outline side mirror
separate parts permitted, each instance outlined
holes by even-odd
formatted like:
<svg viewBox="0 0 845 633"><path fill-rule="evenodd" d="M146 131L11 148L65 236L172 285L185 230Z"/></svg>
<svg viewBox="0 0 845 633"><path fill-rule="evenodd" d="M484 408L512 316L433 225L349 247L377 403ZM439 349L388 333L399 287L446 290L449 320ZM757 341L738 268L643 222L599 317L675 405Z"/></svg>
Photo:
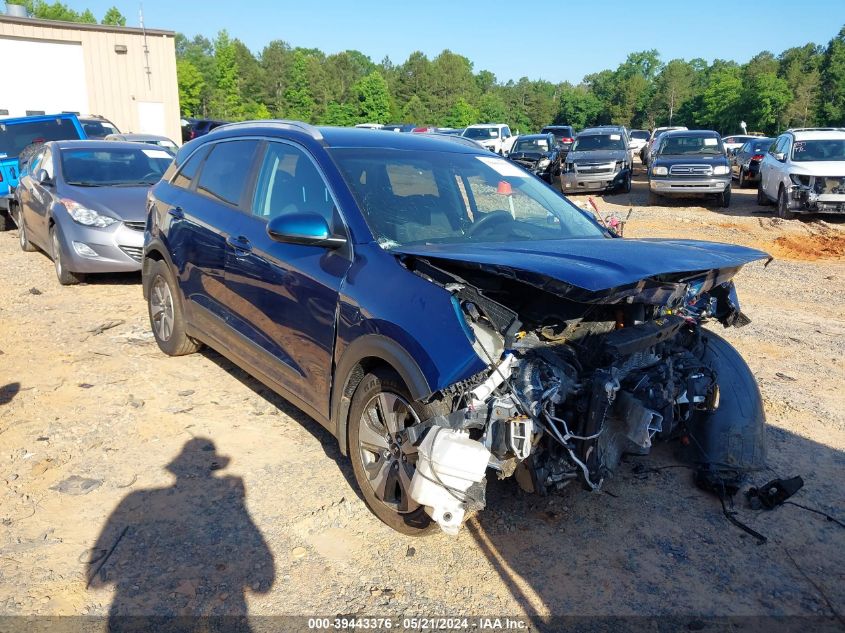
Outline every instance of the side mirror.
<svg viewBox="0 0 845 633"><path fill-rule="evenodd" d="M45 169L40 169L36 172L35 177L36 181L41 185L48 186L52 185L52 182Z"/></svg>
<svg viewBox="0 0 845 633"><path fill-rule="evenodd" d="M786 158L786 156L783 152L779 152L774 154L774 157L777 161L781 162L785 162Z"/></svg>
<svg viewBox="0 0 845 633"><path fill-rule="evenodd" d="M283 243L318 246L334 249L339 248L347 242L345 237L332 235L324 216L314 213L294 213L275 217L270 220L266 230L271 239Z"/></svg>

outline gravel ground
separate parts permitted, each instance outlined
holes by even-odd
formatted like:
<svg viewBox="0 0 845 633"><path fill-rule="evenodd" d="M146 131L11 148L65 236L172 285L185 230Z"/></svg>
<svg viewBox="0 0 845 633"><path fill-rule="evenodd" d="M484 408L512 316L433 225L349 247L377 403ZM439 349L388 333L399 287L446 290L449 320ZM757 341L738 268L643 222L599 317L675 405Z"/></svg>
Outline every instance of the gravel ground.
<svg viewBox="0 0 845 633"><path fill-rule="evenodd" d="M0 233L0 483L0 615L108 614L110 608L131 614L522 615L539 625L555 615L842 615L845 611L845 530L822 517L788 505L771 512L749 510L737 496L737 517L770 538L762 547L724 519L718 500L695 489L688 469L672 468L646 474L635 467L674 465L672 445L622 465L601 495L570 488L546 498L525 495L510 481L489 483L487 509L470 520L459 536L412 539L392 532L370 514L354 489L351 469L326 431L213 351L172 359L161 354L151 337L138 276L106 276L77 287L60 288L48 258L19 251L16 232ZM641 175L631 195L596 197L601 213L630 214L625 236L676 236L755 245L775 255L773 263L747 265L735 281L751 326L722 332L745 356L761 384L769 422L769 471L756 474L752 483L799 473L807 483L794 500L845 519L845 404L842 393L845 335L845 223L835 218L782 222L755 204L753 190L736 191L730 210L700 207L698 201L677 201L647 208Z"/></svg>

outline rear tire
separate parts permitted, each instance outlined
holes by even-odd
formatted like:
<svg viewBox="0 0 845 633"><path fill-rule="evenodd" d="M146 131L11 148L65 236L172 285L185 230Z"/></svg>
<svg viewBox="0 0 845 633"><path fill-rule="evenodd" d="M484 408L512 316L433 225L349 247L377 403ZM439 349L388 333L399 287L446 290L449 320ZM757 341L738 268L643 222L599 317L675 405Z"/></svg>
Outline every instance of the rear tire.
<svg viewBox="0 0 845 633"><path fill-rule="evenodd" d="M769 206L771 203L764 191L762 184L762 180L758 183L757 194L757 201L758 205L763 206Z"/></svg>
<svg viewBox="0 0 845 633"><path fill-rule="evenodd" d="M72 272L66 269L65 258L61 247L60 234L58 226L54 225L50 228L50 239L52 256L58 280L61 285L74 285L84 281L84 275Z"/></svg>
<svg viewBox="0 0 845 633"><path fill-rule="evenodd" d="M18 211L17 223L19 228L19 242L21 249L25 252L33 252L37 250L35 246L29 241L27 232L22 213L19 208Z"/></svg>
<svg viewBox="0 0 845 633"><path fill-rule="evenodd" d="M186 321L181 304L178 286L172 272L164 261L155 261L150 267L149 276L151 280L148 301L148 312L152 331L159 347L164 353L170 356L180 356L197 352L203 345L186 334Z"/></svg>
<svg viewBox="0 0 845 633"><path fill-rule="evenodd" d="M785 189L781 186L778 193L777 206L777 214L781 219L788 220L794 219L795 215L788 207L788 201Z"/></svg>
<svg viewBox="0 0 845 633"><path fill-rule="evenodd" d="M11 214L11 210L7 211L0 211L0 232L4 231L8 231L14 228L15 225L12 219Z"/></svg>
<svg viewBox="0 0 845 633"><path fill-rule="evenodd" d="M423 507L419 505L405 492L415 471L416 451L410 447L395 443L395 434L391 433L391 421L394 429L401 429L440 413L438 405L424 405L413 401L409 391L399 376L390 369L377 369L364 377L353 395L348 420L348 438L349 454L357 483L368 507L382 522L400 533L412 536L426 535L436 530L436 525ZM379 491L379 484L384 482Z"/></svg>
<svg viewBox="0 0 845 633"><path fill-rule="evenodd" d="M738 187L741 189L746 187L747 185L747 180L746 180L744 171L741 167L739 174L738 181Z"/></svg>

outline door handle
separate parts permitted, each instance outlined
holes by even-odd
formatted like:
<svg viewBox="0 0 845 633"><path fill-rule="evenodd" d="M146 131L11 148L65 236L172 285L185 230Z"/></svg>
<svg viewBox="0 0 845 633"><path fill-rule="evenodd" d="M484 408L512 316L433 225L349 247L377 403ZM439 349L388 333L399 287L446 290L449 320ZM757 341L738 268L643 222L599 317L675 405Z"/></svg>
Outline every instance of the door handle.
<svg viewBox="0 0 845 633"><path fill-rule="evenodd" d="M183 209L178 206L172 207L167 211L169 215L176 219L184 219L185 215Z"/></svg>
<svg viewBox="0 0 845 633"><path fill-rule="evenodd" d="M226 244L234 250L240 255L244 255L249 253L252 251L252 247L247 237L241 236L234 237L230 236L226 240Z"/></svg>

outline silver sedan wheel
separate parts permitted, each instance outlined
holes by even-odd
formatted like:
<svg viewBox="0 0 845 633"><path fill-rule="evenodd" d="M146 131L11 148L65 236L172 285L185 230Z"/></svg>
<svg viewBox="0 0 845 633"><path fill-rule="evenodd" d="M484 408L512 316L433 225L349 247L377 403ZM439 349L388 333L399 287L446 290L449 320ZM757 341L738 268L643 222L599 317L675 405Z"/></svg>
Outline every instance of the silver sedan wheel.
<svg viewBox="0 0 845 633"><path fill-rule="evenodd" d="M61 249L58 237L58 231L54 228L51 233L52 243L52 251L55 268L57 274L61 279L63 271L62 268L63 267L61 253Z"/></svg>
<svg viewBox="0 0 845 633"><path fill-rule="evenodd" d="M409 513L418 509L419 505L409 495L410 482L416 470L417 450L410 442L404 441L400 433L404 428L420 421L408 402L401 396L388 392L379 392L367 403L359 422L359 450L367 479L379 501L398 513Z"/></svg>
<svg viewBox="0 0 845 633"><path fill-rule="evenodd" d="M174 314L173 298L169 286L164 278L160 275L155 278L151 291L150 300L152 324L156 334L161 341L168 341L173 334Z"/></svg>

